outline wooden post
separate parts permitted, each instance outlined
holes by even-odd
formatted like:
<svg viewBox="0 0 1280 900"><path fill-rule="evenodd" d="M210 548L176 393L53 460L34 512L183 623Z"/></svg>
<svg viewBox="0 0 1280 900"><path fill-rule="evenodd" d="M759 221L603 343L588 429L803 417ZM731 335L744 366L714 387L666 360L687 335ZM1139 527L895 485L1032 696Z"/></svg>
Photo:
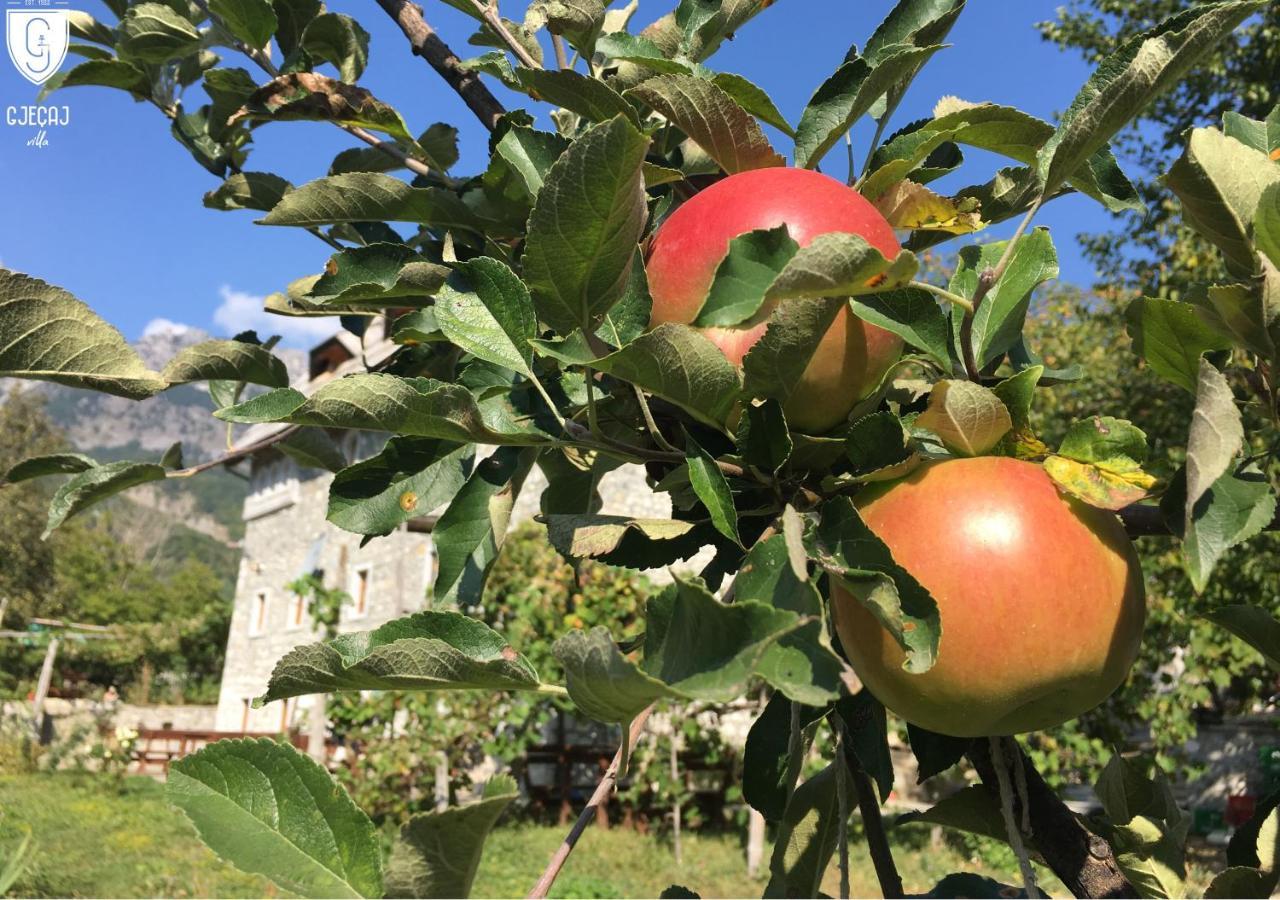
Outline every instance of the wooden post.
<svg viewBox="0 0 1280 900"><path fill-rule="evenodd" d="M33 721L38 740L43 744L47 742L43 727L44 709L46 698L49 690L59 643L59 637L51 637L46 652L33 701Z"/></svg>
<svg viewBox="0 0 1280 900"><path fill-rule="evenodd" d="M749 877L754 879L759 875L763 854L766 830L766 823L763 814L751 807L748 811L747 869Z"/></svg>
<svg viewBox="0 0 1280 900"><path fill-rule="evenodd" d="M673 822L673 843L674 859L677 866L682 866L682 842L681 838L682 812L680 797L680 773L678 761L676 721L679 710L678 707L672 709L670 743L670 773L674 791L672 808Z"/></svg>

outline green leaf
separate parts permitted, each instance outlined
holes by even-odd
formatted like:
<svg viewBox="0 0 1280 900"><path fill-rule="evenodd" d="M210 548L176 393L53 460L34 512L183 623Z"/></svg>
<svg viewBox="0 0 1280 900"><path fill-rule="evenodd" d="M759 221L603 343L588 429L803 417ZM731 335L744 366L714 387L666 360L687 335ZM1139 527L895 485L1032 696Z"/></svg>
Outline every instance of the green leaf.
<svg viewBox="0 0 1280 900"><path fill-rule="evenodd" d="M941 46L897 46L885 47L882 57L872 62L855 54L818 88L802 113L796 131L796 165L807 168L815 168L823 157L861 117L871 111L874 104L916 72Z"/></svg>
<svg viewBox="0 0 1280 900"><path fill-rule="evenodd" d="M1227 471L1214 482L1196 504L1189 520L1182 523L1182 558L1188 575L1197 591L1203 590L1214 567L1228 549L1254 537L1272 522L1276 511L1276 497L1267 479L1255 471L1245 469L1238 473ZM1185 481L1177 479L1166 495L1165 502L1171 507L1176 503L1178 518L1185 518Z"/></svg>
<svg viewBox="0 0 1280 900"><path fill-rule="evenodd" d="M918 461L917 454L907 445L907 436L899 419L890 411L879 411L860 418L851 425L846 436L846 455L852 464L851 474L861 477L876 475L896 477Z"/></svg>
<svg viewBox="0 0 1280 900"><path fill-rule="evenodd" d="M260 49L266 47L279 24L274 10L269 0L210 0L208 8L211 14L223 23L233 35L252 48Z"/></svg>
<svg viewBox="0 0 1280 900"><path fill-rule="evenodd" d="M424 378L408 378L382 373L366 373L347 376L324 384L310 398L291 388L277 389L231 407L215 411L215 418L245 424L273 422L387 432L410 436L443 438L456 441L502 444L538 444L551 442L550 436L540 430L535 423L524 421L516 423L499 407L481 403L464 387Z"/></svg>
<svg viewBox="0 0 1280 900"><path fill-rule="evenodd" d="M589 513L585 514L553 514L545 516L549 541L561 555L571 559L600 559L616 564L623 564L610 558L616 553L626 556L650 554L654 564L661 565L664 557L661 545L668 545L685 558L694 554L703 545L702 536L693 522L669 519L647 519Z"/></svg>
<svg viewBox="0 0 1280 900"><path fill-rule="evenodd" d="M385 535L412 518L423 516L453 499L466 481L472 454L471 445L426 438L392 437L379 454L341 470L330 484L326 519L346 531L364 535Z"/></svg>
<svg viewBox="0 0 1280 900"><path fill-rule="evenodd" d="M778 129L788 136L794 137L795 131L765 91L741 75L723 72L713 74L710 80L744 110L762 121Z"/></svg>
<svg viewBox="0 0 1280 900"><path fill-rule="evenodd" d="M748 733L745 745L742 782L743 799L772 823L783 818L791 786L787 781L790 744L791 701L781 693L774 693ZM803 730L823 716L827 710L800 706L800 726Z"/></svg>
<svg viewBox="0 0 1280 900"><path fill-rule="evenodd" d="M145 97L150 95L152 86L149 78L140 68L125 60L112 58L108 59L92 59L81 63L66 72L54 75L46 84L43 92L48 93L56 89L77 86L103 86L117 88Z"/></svg>
<svg viewBox="0 0 1280 900"><path fill-rule="evenodd" d="M651 316L652 300L642 254L637 249L627 284L622 296L605 315L595 335L613 347L620 348L632 342L647 330Z"/></svg>
<svg viewBox="0 0 1280 900"><path fill-rule="evenodd" d="M774 672L770 654L777 642L803 625L805 619L791 611L751 601L739 601L727 606L714 598L701 583L677 578L674 584L648 602L643 669L649 675L659 679L685 698L724 703L741 696L756 675L770 680Z"/></svg>
<svg viewBox="0 0 1280 900"><path fill-rule="evenodd" d="M1257 248L1268 257L1273 267L1280 268L1280 184L1273 183L1263 191L1253 217L1254 225L1254 238Z"/></svg>
<svg viewBox="0 0 1280 900"><path fill-rule="evenodd" d="M269 211L293 188L292 184L279 176L270 173L252 172L233 173L217 188L204 194L203 205L208 208L227 211L242 209Z"/></svg>
<svg viewBox="0 0 1280 900"><path fill-rule="evenodd" d="M772 229L755 230L733 238L729 243L728 252L717 268L706 299L693 324L700 327L736 325L754 316L763 304L770 286L800 247L791 237L785 224Z"/></svg>
<svg viewBox="0 0 1280 900"><path fill-rule="evenodd" d="M862 769L870 776L876 787L881 806L887 801L893 786L894 768L888 738L886 709L868 690L864 688L852 695L846 695L837 701L834 711L839 715L844 730L846 753L852 755Z"/></svg>
<svg viewBox="0 0 1280 900"><path fill-rule="evenodd" d="M82 472L99 465L94 459L83 454L75 453L57 453L25 459L13 465L0 478L0 483L14 484L34 478L39 478L54 474L72 474Z"/></svg>
<svg viewBox="0 0 1280 900"><path fill-rule="evenodd" d="M743 390L748 396L771 399L785 404L793 394L818 345L834 321L845 301L838 298L814 298L785 301L777 304L770 316L764 335L752 345L743 359Z"/></svg>
<svg viewBox="0 0 1280 900"><path fill-rule="evenodd" d="M966 872L947 874L928 892L918 896L924 898L952 898L956 897L977 898L990 898L994 900L1005 898L1026 896L1024 888L1003 883L987 876Z"/></svg>
<svg viewBox="0 0 1280 900"><path fill-rule="evenodd" d="M487 783L479 800L468 805L414 815L401 829L387 865L386 880L387 897L460 898L469 896L488 835L505 810L520 795L515 779L506 774L495 776Z"/></svg>
<svg viewBox="0 0 1280 900"><path fill-rule="evenodd" d="M906 653L905 670L918 674L929 670L936 661L942 628L936 603L928 592L913 576L894 561L888 548L870 530L847 497L827 501L821 508L819 523L809 538L810 557L844 585L877 619Z"/></svg>
<svg viewBox="0 0 1280 900"><path fill-rule="evenodd" d="M301 47L312 58L332 63L338 70L342 81L352 83L358 80L367 65L368 55L369 35L357 21L349 16L335 13L324 13L317 16L306 25L301 37Z"/></svg>
<svg viewBox="0 0 1280 900"><path fill-rule="evenodd" d="M1157 374L1192 393L1196 393L1202 355L1209 351L1230 349L1232 342L1207 327L1193 304L1168 299L1144 297L1133 301L1126 309L1127 331L1134 343L1134 351L1148 362Z"/></svg>
<svg viewBox="0 0 1280 900"><path fill-rule="evenodd" d="M188 814L204 842L220 856L246 872L265 875L285 890L306 897L381 897L383 888L381 853L374 825L323 767L293 747L267 739L218 741L171 764L166 791L169 801Z"/></svg>
<svg viewBox="0 0 1280 900"><path fill-rule="evenodd" d="M440 566L433 590L436 602L478 603L489 571L506 535L514 502L522 484L536 458L535 452L511 447L501 447L491 455L478 463L463 487L456 494L434 528L432 536Z"/></svg>
<svg viewBox="0 0 1280 900"><path fill-rule="evenodd" d="M322 275L301 295L304 300L320 306L351 307L368 306L379 309L389 306L414 306L437 294L451 273L448 267L427 260L405 245L379 242L343 250L331 256Z"/></svg>
<svg viewBox="0 0 1280 900"><path fill-rule="evenodd" d="M283 361L259 344L233 340L209 340L182 349L166 366L161 375L170 385L219 379L231 380L274 387L288 386L289 376Z"/></svg>
<svg viewBox="0 0 1280 900"><path fill-rule="evenodd" d="M1020 339L1033 292L1040 284L1058 277L1058 259L1048 229L1036 228L1020 240L1002 277L989 291L973 316L972 333L972 348L981 368L1003 356ZM1002 241L963 248L949 287L951 291L971 300L975 294L982 272L995 266L1009 243ZM956 315L953 324L959 342L960 317Z"/></svg>
<svg viewBox="0 0 1280 900"><path fill-rule="evenodd" d="M1261 607L1244 604L1228 604L1205 613L1201 616L1224 628L1259 652L1271 668L1280 671L1280 624L1271 613Z"/></svg>
<svg viewBox="0 0 1280 900"><path fill-rule="evenodd" d="M117 493L147 482L161 480L166 477L166 470L162 465L129 461L120 461L86 469L60 486L51 499L46 527L41 538L46 538L68 518Z"/></svg>
<svg viewBox="0 0 1280 900"><path fill-rule="evenodd" d="M149 397L167 386L160 374L148 370L140 357L116 329L98 317L88 306L63 289L5 268L0 271L0 376L42 380L134 399Z"/></svg>
<svg viewBox="0 0 1280 900"><path fill-rule="evenodd" d="M559 134L545 132L522 126L512 126L495 145L489 167L483 177L486 191L527 208L531 209L551 167L570 144Z"/></svg>
<svg viewBox="0 0 1280 900"><path fill-rule="evenodd" d="M1243 443L1241 416L1226 378L1208 360L1200 359L1195 407L1189 431L1186 453L1186 497L1185 520L1189 529L1194 520L1196 508L1202 497L1221 476L1227 472Z"/></svg>
<svg viewBox="0 0 1280 900"><path fill-rule="evenodd" d="M372 631L345 633L331 640L297 647L281 658L272 671L265 694L253 701L256 706L304 694L368 690L523 690L536 688L540 681L531 663L509 645L503 636L480 621L452 611L424 611L385 623Z"/></svg>
<svg viewBox="0 0 1280 900"><path fill-rule="evenodd" d="M728 174L785 164L785 160L772 148L757 122L723 90L712 82L694 75L672 74L656 76L629 90L627 96L637 98L669 120L699 146Z"/></svg>
<svg viewBox="0 0 1280 900"><path fill-rule="evenodd" d="M546 0L544 9L549 29L554 33L563 35L569 43L588 59L593 55L597 39L604 24L608 2L604 0Z"/></svg>
<svg viewBox="0 0 1280 900"><path fill-rule="evenodd" d="M229 120L233 124L239 120L266 121L329 121L383 133L414 147L415 142L399 112L376 98L367 90L311 72L298 72L280 75L257 90Z"/></svg>
<svg viewBox="0 0 1280 900"><path fill-rule="evenodd" d="M299 46L306 28L324 9L324 4L319 0L273 0L273 6L278 22L278 27L275 35L276 41L283 55L290 57Z"/></svg>
<svg viewBox="0 0 1280 900"><path fill-rule="evenodd" d="M793 444L781 404L777 400L769 399L761 403L745 405L737 426L735 440L746 462L759 468L768 473L777 473L791 456Z"/></svg>
<svg viewBox="0 0 1280 900"><path fill-rule="evenodd" d="M452 279L440 290L435 306L437 324L450 341L478 358L506 367L527 377L532 377L533 350L530 341L537 335L537 324L529 291L521 280L503 263L493 258L479 257L455 267L461 278Z"/></svg>
<svg viewBox="0 0 1280 900"><path fill-rule="evenodd" d="M564 152L549 171L530 218L523 266L540 318L565 336L578 327L590 333L625 290L647 214L641 166L649 141L624 118L619 117L590 129Z"/></svg>
<svg viewBox="0 0 1280 900"><path fill-rule="evenodd" d="M589 122L602 123L618 116L624 117L634 125L639 125L639 117L636 111L626 99L603 81L570 70L538 69L520 68L515 71L521 85L536 98L579 114Z"/></svg>
<svg viewBox="0 0 1280 900"><path fill-rule="evenodd" d="M893 288L910 280L919 266L912 252L904 251L892 260L887 259L861 236L848 233L830 233L818 236L797 251L769 288L765 299L775 300L826 297L850 297Z"/></svg>
<svg viewBox="0 0 1280 900"><path fill-rule="evenodd" d="M308 227L348 222L399 221L412 222L446 230L459 230L480 233L483 228L476 216L455 194L439 188L416 188L394 177L378 173L350 173L322 178L303 185L288 193L259 223L269 225Z"/></svg>
<svg viewBox="0 0 1280 900"><path fill-rule="evenodd" d="M935 118L890 140L873 159L873 165L881 165L880 160L911 159L951 142L990 151L1029 165L1035 162L1040 149L1055 132L1052 125L1015 108L988 103L972 104L953 99L940 103ZM1110 149L1104 145L1069 174L1067 184L1101 203L1111 211L1142 210L1143 205L1136 190L1120 169ZM960 190L956 197L974 196L980 199L984 219L989 223L997 222L1027 208L1040 192L1039 178L1030 169L1008 168L1001 170L988 185ZM874 172L861 187L866 196L874 198L913 169L899 166L882 173ZM918 171L913 180L920 180Z"/></svg>
<svg viewBox="0 0 1280 900"><path fill-rule="evenodd" d="M340 448L324 429L307 427L303 427L275 445L282 452L303 467L319 469L336 473L347 466L347 461Z"/></svg>
<svg viewBox="0 0 1280 900"><path fill-rule="evenodd" d="M942 773L958 764L974 743L970 738L958 738L933 732L908 723L907 728L910 747L917 761L918 775L917 783L921 784L931 777Z"/></svg>
<svg viewBox="0 0 1280 900"><path fill-rule="evenodd" d="M1042 183L1042 197L1050 194L1129 122L1138 117L1152 100L1178 83L1203 55L1219 44L1237 25L1269 4L1263 0L1251 0L1247 2L1202 3L1171 17L1150 30L1130 38L1102 60L1061 119L1052 137L1047 141L1038 154L1037 167Z"/></svg>
<svg viewBox="0 0 1280 900"><path fill-rule="evenodd" d="M912 823L938 825L988 837L1004 842L1008 840L998 800L984 786L970 785L942 799L923 812L909 812L897 817L894 827Z"/></svg>
<svg viewBox="0 0 1280 900"><path fill-rule="evenodd" d="M701 420L713 425L722 425L737 401L741 388L741 378L737 370L704 334L688 326L668 322L642 335L621 349L592 363L592 367L634 384L651 393L682 407Z"/></svg>
<svg viewBox="0 0 1280 900"><path fill-rule="evenodd" d="M553 654L563 667L570 698L578 709L591 718L601 722L626 724L654 701L672 695L662 681L649 675L623 655L605 627L597 626L589 631L574 630L558 639L553 646Z"/></svg>
<svg viewBox="0 0 1280 900"><path fill-rule="evenodd" d="M1259 260L1249 235L1259 203L1268 187L1280 184L1280 167L1271 162L1266 153L1253 149L1215 129L1199 128L1191 131L1186 149L1164 178L1165 183L1181 200L1183 213L1187 222L1222 251L1229 271L1243 279L1257 274Z"/></svg>
<svg viewBox="0 0 1280 900"><path fill-rule="evenodd" d="M852 312L865 321L898 335L908 344L924 352L945 371L950 371L952 367L950 348L950 327L945 313L931 294L921 289L908 287L874 294L867 294L849 301Z"/></svg>
<svg viewBox="0 0 1280 900"><path fill-rule="evenodd" d="M118 25L118 50L123 58L158 64L186 55L199 49L201 37L195 26L169 6L158 2L143 2L130 7Z"/></svg>
<svg viewBox="0 0 1280 900"><path fill-rule="evenodd" d="M837 845L839 831L846 825L839 818L841 779L837 777L836 766L844 764L842 760L829 765L797 788L788 803L780 824L770 863L770 879L764 891L765 898L798 897L816 897L828 865ZM846 796L846 806L852 807L854 800Z"/></svg>
<svg viewBox="0 0 1280 900"><path fill-rule="evenodd" d="M1011 436L1015 438L1031 437L1031 414L1036 388L1044 372L1044 367L1040 365L1031 365L995 385L992 390L1010 413L1013 429Z"/></svg>
<svg viewBox="0 0 1280 900"><path fill-rule="evenodd" d="M1189 820L1182 823L1180 827L1169 828L1144 816L1137 816L1129 824L1112 829L1112 842L1116 852L1116 862L1123 874L1143 897L1164 898L1180 898L1186 896L1185 882L1186 874L1183 850Z"/></svg>
<svg viewBox="0 0 1280 900"><path fill-rule="evenodd" d="M966 380L941 380L933 385L926 410L915 419L916 425L934 432L952 452L962 456L981 456L991 451L1012 428L1012 420L1007 408L991 390Z"/></svg>
<svg viewBox="0 0 1280 900"><path fill-rule="evenodd" d="M1206 889L1204 895L1207 900L1232 900L1236 898L1267 898L1271 896L1274 879L1269 877L1257 869L1246 867L1229 867L1216 875Z"/></svg>
<svg viewBox="0 0 1280 900"><path fill-rule="evenodd" d="M698 444L694 438L686 432L686 464L695 494L709 513L714 528L727 538L740 546L742 542L738 531L737 512L734 505L732 493L723 472L719 468L714 457Z"/></svg>

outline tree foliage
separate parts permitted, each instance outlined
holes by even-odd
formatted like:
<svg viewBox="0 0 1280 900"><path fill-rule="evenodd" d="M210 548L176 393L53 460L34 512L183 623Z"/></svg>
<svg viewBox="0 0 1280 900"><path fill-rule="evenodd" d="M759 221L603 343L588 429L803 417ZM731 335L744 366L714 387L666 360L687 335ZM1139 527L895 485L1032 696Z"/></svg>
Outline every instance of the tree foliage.
<svg viewBox="0 0 1280 900"><path fill-rule="evenodd" d="M1056 126L1007 107L941 98L931 117L888 130L913 75L942 48L964 0L902 0L817 90L792 130L762 88L710 66L716 47L772 4L764 0L687 0L637 34L629 12L592 0L534 2L521 23L476 0L448 0L479 23L471 43L496 49L458 60L412 4L383 4L421 56L448 80L491 134L484 170L458 175L455 130L409 122L363 83L370 36L353 18L314 5L244 0L214 4L113 4L111 24L77 19L77 35L100 46L51 87L104 83L153 104L194 161L222 181L205 199L214 210L254 209L265 226L304 229L334 250L320 273L301 276L265 303L277 315L336 315L356 337L385 315L394 346L366 356L366 368L303 391L283 385L268 343L250 334L196 348L154 372L82 301L40 279L0 269L0 373L136 397L207 379L223 422L273 425L275 443L308 431L372 430L397 436L389 453L337 472L329 518L371 540L398 527L427 490L445 509L434 528L441 569L433 608L362 633L342 633L293 651L278 666L267 697L376 688L427 692L436 712L466 702L525 725L514 705L552 699L622 731L617 767L627 769L632 734L656 703L722 702L773 691L745 762L744 782L781 826L768 893L808 893L839 848L852 803L860 804L885 891L899 893L877 811L893 780L884 707L858 680L836 640L826 596L835 582L866 606L917 676L948 652L939 603L862 519L853 500L870 484L896 480L924 460L996 454L1040 462L1062 495L1117 513L1133 533L1168 532L1196 604L1209 601L1226 554L1272 525L1277 499L1267 473L1275 451L1258 419L1276 420L1280 222L1273 128L1258 115L1195 130L1167 170L1190 224L1211 242L1215 259L1181 295L1138 297L1124 309L1133 350L1153 376L1184 393L1180 441L1152 463L1144 431L1105 405L1134 380L1104 365L1088 368L1026 325L1033 294L1058 273L1052 236L1031 224L1040 207L1075 189L1115 212L1142 207L1109 142L1179 85L1238 28L1272 14L1263 0L1196 3L1111 46ZM218 743L184 760L170 792L220 853L296 892L349 895L467 889L484 835L512 794L500 775L474 805L410 817L390 854L396 877L384 883L369 823L332 779L288 747ZM652 327L647 244L675 209L709 182L787 161L759 122L778 126L798 164L815 169L862 117L877 122L872 147L851 183L905 238L889 257L856 234L825 234L741 277L741 257L762 252L741 240L706 316L721 328L761 314L764 335L738 367L699 328L671 322ZM1022 849L1011 784L1040 854L1074 893L1176 895L1187 823L1164 782L1116 760L1098 777L1106 815L1085 830L1003 735L969 743L913 728L912 747L931 773L967 756L982 776L976 827ZM536 467L547 480L538 502L551 547L576 566L666 567L711 547L711 562L626 610L572 598L538 613L562 632L556 641L485 601L516 502ZM842 310L903 340L908 355L831 431L808 434L784 410L833 317ZM9 480L59 475L44 530L56 533L98 503L138 484L198 474L171 453L160 460L35 459L9 471ZM330 172L301 185L249 168L256 129L299 128L297 121L335 126L368 146L335 158ZM642 464L673 510L663 519L603 514L599 479L622 463ZM962 163L962 146L993 152L1008 164L948 198L925 186ZM945 286L919 278L920 251L959 237L965 242ZM820 730L835 736L832 760L797 787L805 751ZM1115 376L1103 395L1067 394L1075 422L1055 411L1061 384ZM527 110L505 110L484 79L550 109L551 132ZM1015 216L1021 223L1009 241L984 245L968 236ZM1274 861L1257 859L1232 877L1271 887ZM1248 637L1271 660L1270 628ZM760 734L785 717L787 741Z"/></svg>

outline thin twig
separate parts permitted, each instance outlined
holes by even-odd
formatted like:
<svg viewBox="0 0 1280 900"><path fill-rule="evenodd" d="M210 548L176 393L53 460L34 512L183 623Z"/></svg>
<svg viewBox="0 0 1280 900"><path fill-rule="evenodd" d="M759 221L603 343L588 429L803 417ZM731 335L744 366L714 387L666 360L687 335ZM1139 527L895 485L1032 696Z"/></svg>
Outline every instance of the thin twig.
<svg viewBox="0 0 1280 900"><path fill-rule="evenodd" d="M624 748L620 746L611 763L564 841L557 849L535 886L527 896L532 900L546 897L577 842L593 818L598 807L605 802L616 784ZM652 704L639 713L632 721L628 734L624 739L633 744L639 737L653 709Z"/></svg>
<svg viewBox="0 0 1280 900"><path fill-rule="evenodd" d="M216 458L187 468L172 471L167 473L166 478L181 478L190 477L208 470L233 463L282 441L301 429L300 425L291 425L276 433L251 444L241 447Z"/></svg>
<svg viewBox="0 0 1280 900"><path fill-rule="evenodd" d="M642 389L636 385L632 385L649 433L659 448L667 452L678 453L678 449L667 440L658 427Z"/></svg>
<svg viewBox="0 0 1280 900"><path fill-rule="evenodd" d="M967 311L961 324L960 335L961 347L966 373L970 380L976 382L980 380L980 370L974 355L972 333L974 319L977 311L985 297L1004 274L1014 255L1017 245L1039 209L1044 198L1038 198L1030 207L1007 244L995 267L987 269L980 274L975 292L971 302L972 309Z"/></svg>
<svg viewBox="0 0 1280 900"><path fill-rule="evenodd" d="M914 280L908 283L909 287L925 291L946 301L963 310L968 314L972 314L974 310L974 304L968 299L936 285L921 281Z"/></svg>
<svg viewBox="0 0 1280 900"><path fill-rule="evenodd" d="M377 0L378 4L397 24L409 42L413 53L422 58L447 82L488 130L493 131L506 110L482 81L477 73L462 68L460 59L424 19L422 8L409 0Z"/></svg>
<svg viewBox="0 0 1280 900"><path fill-rule="evenodd" d="M530 68L541 69L541 65L517 39L511 33L503 21L495 3L478 0L470 0L473 6L493 32L503 41L524 66Z"/></svg>
<svg viewBox="0 0 1280 900"><path fill-rule="evenodd" d="M855 754L846 754L844 761L851 770L869 853L884 898L902 898L904 894L902 881L892 854L882 816L876 786L857 758Z"/></svg>
<svg viewBox="0 0 1280 900"><path fill-rule="evenodd" d="M1014 817L1013 804L1013 790L1010 783L1009 773L1002 749L1004 737L989 737L991 758L996 771L999 786L1001 810L1010 844L1018 861L1025 894L1032 900L1038 900L1040 894L1035 883L1035 877L1026 848L1023 842L1021 831Z"/></svg>
<svg viewBox="0 0 1280 900"><path fill-rule="evenodd" d="M564 41L561 35L552 32L551 37L558 68L563 70L570 68Z"/></svg>
<svg viewBox="0 0 1280 900"><path fill-rule="evenodd" d="M839 876L839 897L844 900L850 896L848 830L850 812L848 800L850 792L850 773L846 758L845 730L843 721L838 713L832 712L831 723L836 733L836 760L838 821L837 845Z"/></svg>

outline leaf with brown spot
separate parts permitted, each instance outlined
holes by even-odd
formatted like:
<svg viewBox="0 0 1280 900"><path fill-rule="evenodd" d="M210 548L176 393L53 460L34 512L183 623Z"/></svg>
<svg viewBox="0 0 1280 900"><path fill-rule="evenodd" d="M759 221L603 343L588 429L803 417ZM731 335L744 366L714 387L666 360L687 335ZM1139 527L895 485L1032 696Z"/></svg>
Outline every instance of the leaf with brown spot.
<svg viewBox="0 0 1280 900"><path fill-rule="evenodd" d="M975 232L985 227L979 211L980 203L975 197L948 198L940 195L910 180L903 180L896 183L877 199L874 205L894 228L914 230L925 229L959 235Z"/></svg>
<svg viewBox="0 0 1280 900"><path fill-rule="evenodd" d="M228 124L233 125L242 120L263 121L332 121L340 124L360 127L386 134L407 146L414 154L426 159L427 155L411 134L398 111L374 97L370 91L315 73L300 72L279 76L254 92L240 109L229 118Z"/></svg>

